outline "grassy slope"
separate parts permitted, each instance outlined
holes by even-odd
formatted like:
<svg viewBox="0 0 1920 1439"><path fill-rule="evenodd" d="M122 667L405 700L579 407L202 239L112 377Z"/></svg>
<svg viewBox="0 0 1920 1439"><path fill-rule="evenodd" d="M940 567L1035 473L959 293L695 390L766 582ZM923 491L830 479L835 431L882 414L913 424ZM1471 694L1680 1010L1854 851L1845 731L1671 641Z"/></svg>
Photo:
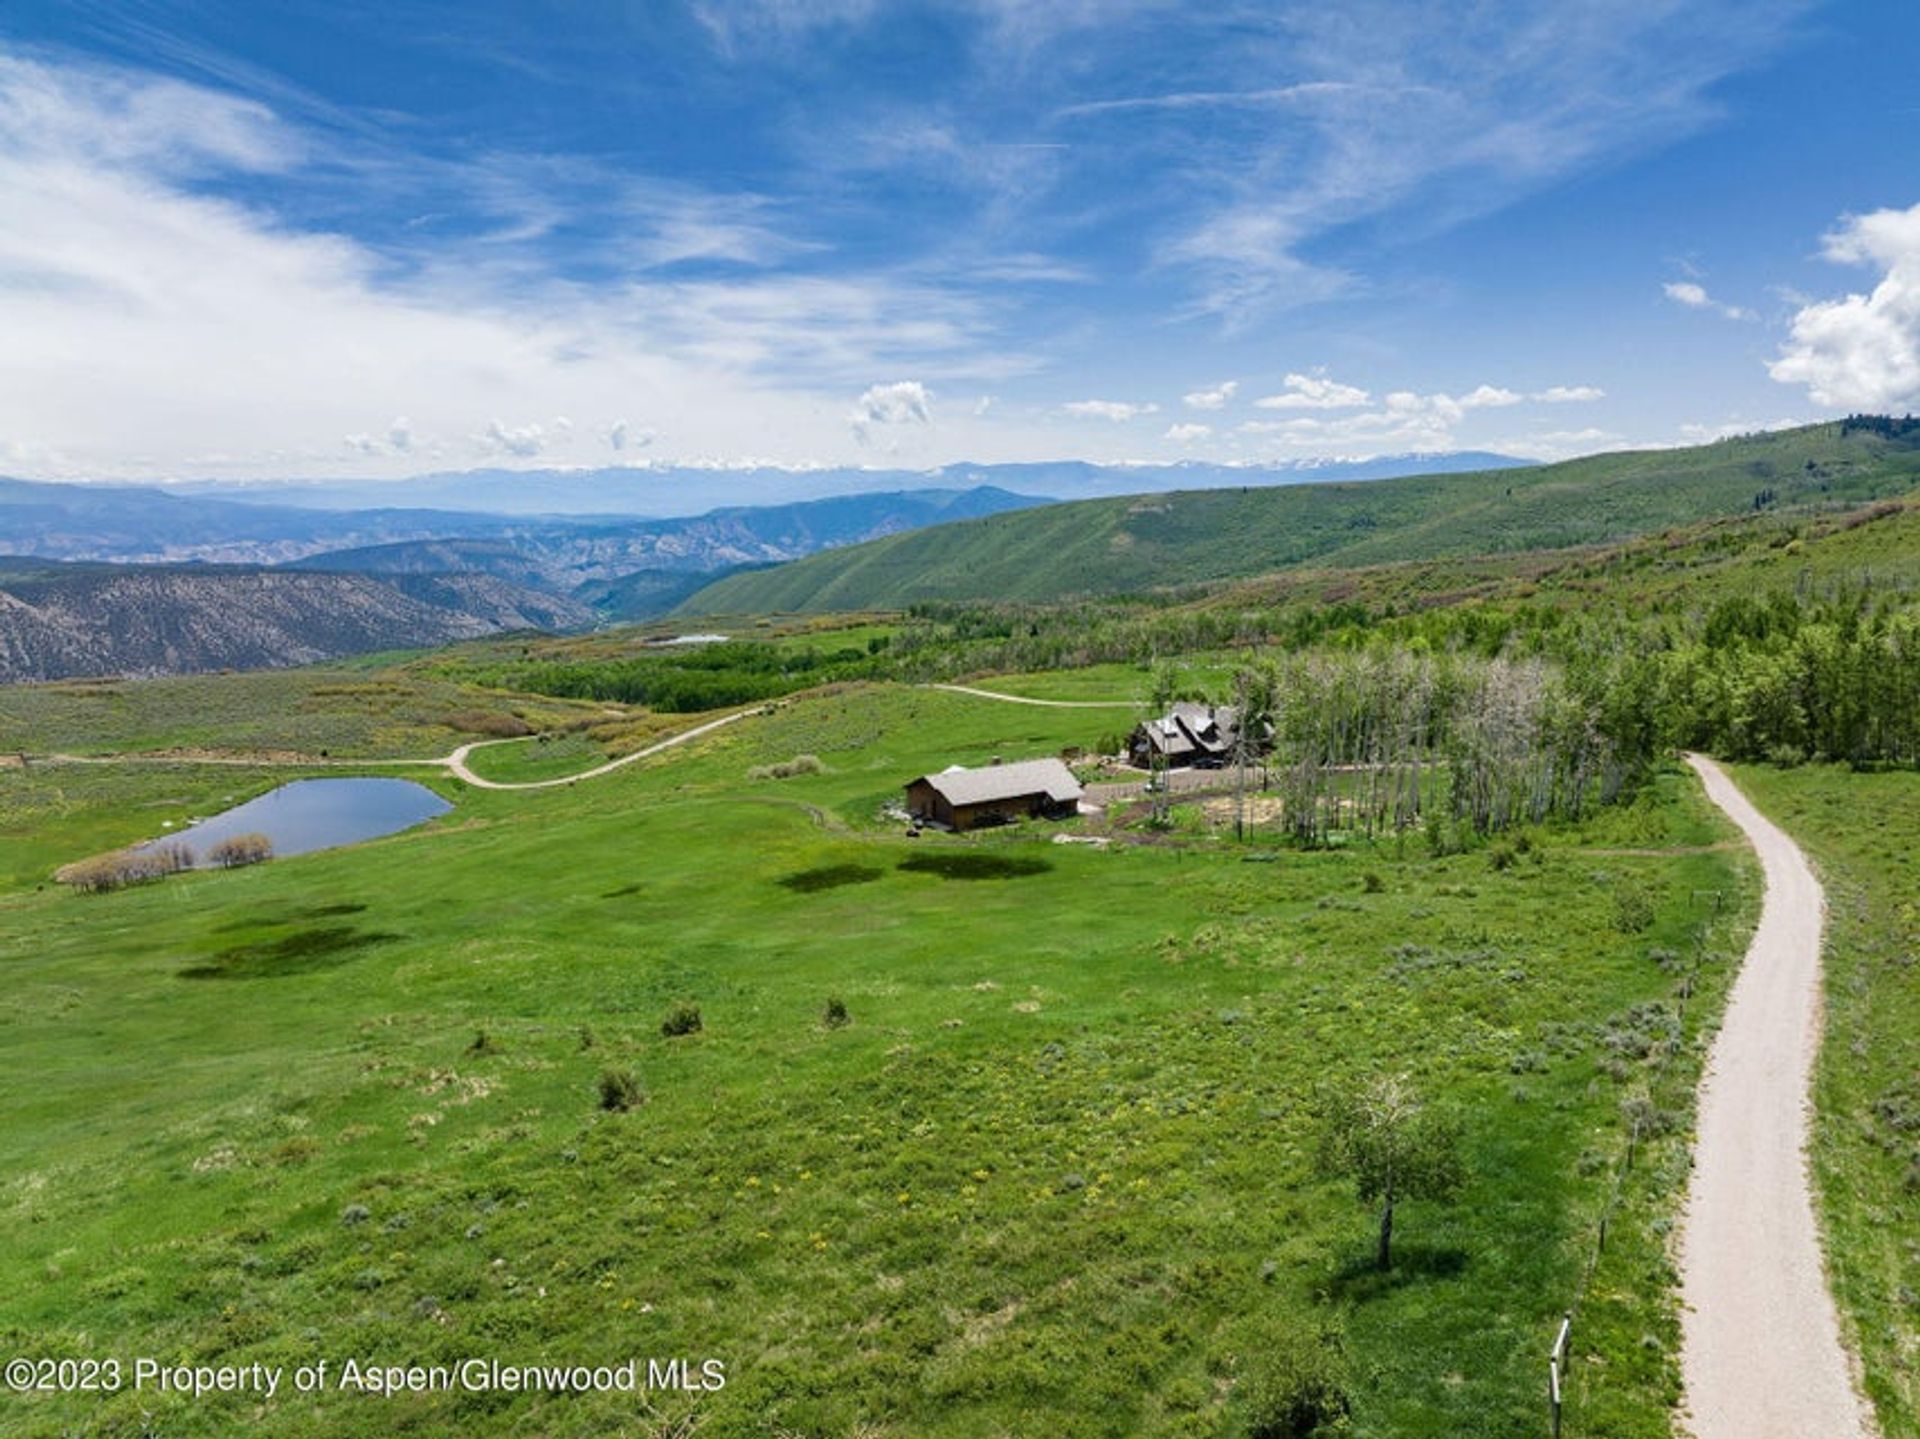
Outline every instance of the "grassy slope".
<svg viewBox="0 0 1920 1439"><path fill-rule="evenodd" d="M513 716L539 729L605 716L609 706L485 691L398 669L375 671L326 667L142 680L93 680L0 686L0 751L100 753L134 750L203 750L363 758L437 757L482 732L461 727L477 716Z"/></svg>
<svg viewBox="0 0 1920 1439"><path fill-rule="evenodd" d="M1909 491L1920 476L1920 450L1860 432L1842 436L1836 423L1679 450L1598 456L1536 469L1418 477L1363 483L1187 492L1052 506L883 539L717 582L681 607L688 613L849 610L940 598L1046 599L1249 576L1311 563L1344 568L1384 562L1602 544L1664 528L1751 510L1758 494L1771 490L1779 507L1858 502Z"/></svg>
<svg viewBox="0 0 1920 1439"><path fill-rule="evenodd" d="M1404 609L1519 600L1568 607L1614 605L1626 597L1639 608L1697 611L1726 596L1793 590L1820 595L1869 582L1879 592L1920 589L1920 502L1907 498L1829 514L1770 514L1704 522L1602 548L1373 565L1353 570L1301 569L1220 587L1187 603L1238 610L1355 602L1377 610L1390 606Z"/></svg>
<svg viewBox="0 0 1920 1439"><path fill-rule="evenodd" d="M1743 883L1730 855L1691 846L1721 833L1677 780L1654 803L1557 837L1505 874L1479 857L1330 852L1247 866L1228 852L905 839L863 824L903 776L940 764L1084 743L1100 716L889 688L810 698L671 756L570 791L467 796L444 822L377 844L96 899L16 888L0 895L0 1069L37 1078L0 1094L0 1349L220 1360L725 1357L734 1381L717 1397L662 1396L645 1433L698 1406L706 1435L864 1432L883 1435L1231 1433L1230 1381L1287 1329L1336 1315L1347 1331L1362 1435L1538 1433L1539 1348L1587 1259L1624 1093L1645 1081L1630 1010L1671 999L1676 976L1649 955L1691 952L1712 892ZM1385 1066L1407 1069L1469 1116L1474 1187L1457 1206L1408 1206L1394 1283L1366 1271L1368 1215L1312 1170L1305 1104L1315 1084ZM7 1432L38 1436L153 1413L168 1433L379 1434L504 1427L559 1436L631 1426L631 1401L442 1397L243 1405L121 1398L7 1401ZM1618 1225L1583 1312L1582 1433L1664 1435L1674 1327L1657 1219L1685 1165L1669 1138L1639 1168L1650 1202ZM608 1066L636 1070L651 1101L623 1117L595 1111L593 1081ZM1656 928L1628 937L1612 926L1615 893L1644 883L1662 898ZM951 851L1005 862L1004 877L967 880L900 868ZM746 768L806 750L827 760L825 775L752 785ZM656 1032L664 1008L699 1000L708 1031L671 1043ZM53 845L138 836L123 816L44 833ZM844 997L855 1023L829 1032L816 1019L827 995ZM1710 1014L1725 968L1711 965L1694 1015ZM63 783L50 769L0 781L24 787Z"/></svg>
<svg viewBox="0 0 1920 1439"><path fill-rule="evenodd" d="M1814 1158L1835 1288L1863 1357L1867 1383L1887 1439L1920 1437L1920 1194L1920 886L1912 858L1920 849L1920 774L1856 774L1840 767L1813 766L1788 770L1748 766L1738 776L1761 806L1810 850L1827 889L1829 908L1826 985L1827 1027L1817 1080Z"/></svg>

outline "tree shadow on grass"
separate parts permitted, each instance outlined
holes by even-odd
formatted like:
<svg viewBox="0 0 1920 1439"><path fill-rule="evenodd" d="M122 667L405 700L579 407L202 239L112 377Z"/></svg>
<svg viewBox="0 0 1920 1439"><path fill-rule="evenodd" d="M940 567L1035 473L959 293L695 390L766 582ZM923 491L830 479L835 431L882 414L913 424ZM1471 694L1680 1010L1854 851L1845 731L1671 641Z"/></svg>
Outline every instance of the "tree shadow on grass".
<svg viewBox="0 0 1920 1439"><path fill-rule="evenodd" d="M347 925L299 930L277 939L230 947L217 953L207 962L181 969L177 975L187 979L252 979L277 978L314 972L345 963L361 950L401 938L398 934L357 930Z"/></svg>
<svg viewBox="0 0 1920 1439"><path fill-rule="evenodd" d="M334 918L364 912L368 906L360 903L341 902L253 915L244 915L218 927L214 932L224 933L287 925L303 920Z"/></svg>
<svg viewBox="0 0 1920 1439"><path fill-rule="evenodd" d="M981 852L944 852L918 854L901 862L898 867L903 872L935 874L950 880L981 880L1026 877L1050 871L1053 867L1050 861L1027 856L1012 856Z"/></svg>
<svg viewBox="0 0 1920 1439"><path fill-rule="evenodd" d="M781 886L797 893L813 893L851 885L873 882L883 877L884 871L876 867L853 864L842 864L814 868L789 874L776 881Z"/></svg>
<svg viewBox="0 0 1920 1439"><path fill-rule="evenodd" d="M1357 1255L1335 1271L1329 1283L1330 1292L1341 1299L1357 1303L1385 1297L1402 1287L1427 1281L1452 1279L1464 1274L1469 1264L1469 1253L1459 1247L1406 1244L1394 1247L1393 1266L1387 1271L1379 1270L1373 1254Z"/></svg>

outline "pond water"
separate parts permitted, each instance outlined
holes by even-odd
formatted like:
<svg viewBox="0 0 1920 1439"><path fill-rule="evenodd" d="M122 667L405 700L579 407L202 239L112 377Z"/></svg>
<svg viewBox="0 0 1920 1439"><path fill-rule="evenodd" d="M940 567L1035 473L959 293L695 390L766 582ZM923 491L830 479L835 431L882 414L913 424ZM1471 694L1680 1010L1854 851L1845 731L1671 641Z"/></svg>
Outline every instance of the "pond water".
<svg viewBox="0 0 1920 1439"><path fill-rule="evenodd" d="M168 834L152 844L184 843L194 851L197 863L205 864L208 850L220 840L257 832L270 838L276 858L337 847L400 832L449 811L451 804L423 785L403 779L358 777L298 780L221 813Z"/></svg>

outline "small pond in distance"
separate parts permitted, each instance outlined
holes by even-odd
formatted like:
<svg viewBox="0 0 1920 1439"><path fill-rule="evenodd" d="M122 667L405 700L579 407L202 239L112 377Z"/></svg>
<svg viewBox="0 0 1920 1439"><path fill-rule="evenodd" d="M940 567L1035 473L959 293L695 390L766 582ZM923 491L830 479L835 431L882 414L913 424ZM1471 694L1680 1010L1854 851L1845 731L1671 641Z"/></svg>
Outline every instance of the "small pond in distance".
<svg viewBox="0 0 1920 1439"><path fill-rule="evenodd" d="M168 834L150 844L185 844L193 850L197 864L205 865L207 851L223 839L257 832L270 838L276 858L337 847L400 832L449 811L453 806L427 787L407 779L356 777L312 779L291 782L231 809Z"/></svg>

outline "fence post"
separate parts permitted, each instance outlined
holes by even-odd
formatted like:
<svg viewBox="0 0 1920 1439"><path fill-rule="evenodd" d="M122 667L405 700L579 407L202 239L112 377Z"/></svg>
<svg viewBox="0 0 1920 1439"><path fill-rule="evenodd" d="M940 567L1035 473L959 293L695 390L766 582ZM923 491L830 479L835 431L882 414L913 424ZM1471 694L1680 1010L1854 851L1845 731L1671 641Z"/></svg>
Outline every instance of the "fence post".
<svg viewBox="0 0 1920 1439"><path fill-rule="evenodd" d="M1552 1437L1557 1439L1561 1437L1563 1404L1562 1385L1563 1366L1566 1356L1571 1324L1571 1312L1567 1311L1563 1316L1563 1320L1550 1353L1549 1368L1549 1394Z"/></svg>

